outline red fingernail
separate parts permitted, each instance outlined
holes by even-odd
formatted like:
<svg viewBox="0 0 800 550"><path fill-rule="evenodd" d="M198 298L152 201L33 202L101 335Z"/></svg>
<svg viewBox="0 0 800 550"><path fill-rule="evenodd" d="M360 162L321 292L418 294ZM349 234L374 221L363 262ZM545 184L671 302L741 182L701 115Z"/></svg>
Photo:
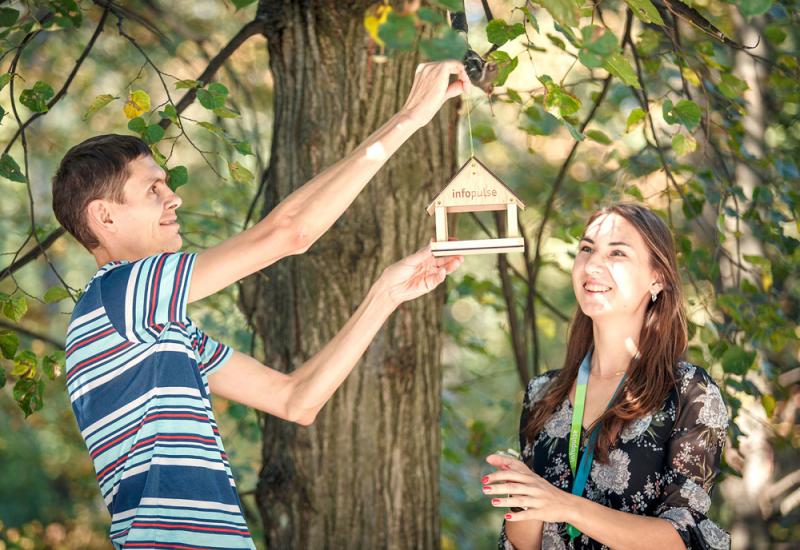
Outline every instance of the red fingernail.
<svg viewBox="0 0 800 550"><path fill-rule="evenodd" d="M512 514L508 513L503 517L508 520L512 518Z"/></svg>
<svg viewBox="0 0 800 550"><path fill-rule="evenodd" d="M491 503L494 505L498 505L500 503L500 499L494 498L496 499L492 499Z"/></svg>
<svg viewBox="0 0 800 550"><path fill-rule="evenodd" d="M488 483L489 479L489 477L488 476L484 476L481 481L484 484Z"/></svg>
<svg viewBox="0 0 800 550"><path fill-rule="evenodd" d="M485 486L482 488L483 492L489 492L491 489L491 487L489 486Z"/></svg>

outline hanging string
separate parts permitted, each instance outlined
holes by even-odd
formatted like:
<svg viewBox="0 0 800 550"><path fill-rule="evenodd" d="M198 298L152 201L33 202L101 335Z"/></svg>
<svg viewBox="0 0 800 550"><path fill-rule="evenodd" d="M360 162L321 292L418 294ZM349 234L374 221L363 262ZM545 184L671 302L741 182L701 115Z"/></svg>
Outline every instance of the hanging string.
<svg viewBox="0 0 800 550"><path fill-rule="evenodd" d="M469 94L467 91L464 95L465 95L465 100L467 116L468 128L468 138L470 150L470 158L474 158L475 156L473 138L473 134L470 115L471 111L471 106Z"/></svg>

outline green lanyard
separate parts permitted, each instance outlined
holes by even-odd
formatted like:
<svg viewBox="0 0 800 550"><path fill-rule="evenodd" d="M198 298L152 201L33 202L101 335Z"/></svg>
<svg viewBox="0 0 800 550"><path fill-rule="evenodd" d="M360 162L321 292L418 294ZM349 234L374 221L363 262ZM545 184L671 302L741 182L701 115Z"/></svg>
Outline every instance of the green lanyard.
<svg viewBox="0 0 800 550"><path fill-rule="evenodd" d="M592 353L591 348L585 356L579 368L576 391L569 442L569 462L574 479L571 494L582 496L591 467L595 445L602 423L597 424L590 434L585 451L578 466L578 458L587 387L588 383ZM567 529L570 539L574 540L581 532L569 523ZM610 401L609 406L613 403L626 378L627 374L621 379Z"/></svg>

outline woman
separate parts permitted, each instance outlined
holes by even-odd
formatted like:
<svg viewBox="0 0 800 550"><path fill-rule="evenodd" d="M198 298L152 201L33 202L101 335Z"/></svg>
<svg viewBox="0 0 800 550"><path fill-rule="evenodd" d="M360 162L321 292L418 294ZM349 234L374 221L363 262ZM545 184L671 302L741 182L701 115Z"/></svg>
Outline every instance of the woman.
<svg viewBox="0 0 800 550"><path fill-rule="evenodd" d="M621 203L596 212L588 221L572 271L573 286L579 307L571 328L564 367L530 380L525 396L520 427L521 461L496 453L486 459L497 470L481 480L496 507L508 508L499 545L501 549L564 548L729 548L731 537L706 517L725 439L728 415L718 387L703 369L680 360L687 346L687 329L674 246L669 229L659 217L643 206Z"/></svg>

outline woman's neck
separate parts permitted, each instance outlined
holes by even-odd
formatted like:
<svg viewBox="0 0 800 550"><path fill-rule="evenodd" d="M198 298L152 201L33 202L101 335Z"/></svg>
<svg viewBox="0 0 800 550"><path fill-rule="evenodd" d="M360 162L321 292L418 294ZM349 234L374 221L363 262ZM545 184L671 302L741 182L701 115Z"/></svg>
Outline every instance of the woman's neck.
<svg viewBox="0 0 800 550"><path fill-rule="evenodd" d="M639 352L638 348L639 338L643 322L624 322L618 319L609 319L604 322L593 321L593 332L594 348L591 369L592 374L601 378L611 378L625 372L631 361Z"/></svg>

